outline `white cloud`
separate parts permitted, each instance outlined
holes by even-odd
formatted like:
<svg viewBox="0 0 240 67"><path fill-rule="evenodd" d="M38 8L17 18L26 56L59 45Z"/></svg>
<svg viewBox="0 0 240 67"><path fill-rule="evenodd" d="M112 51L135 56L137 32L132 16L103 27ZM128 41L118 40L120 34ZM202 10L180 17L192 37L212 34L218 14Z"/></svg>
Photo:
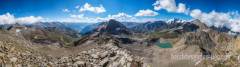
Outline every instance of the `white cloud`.
<svg viewBox="0 0 240 67"><path fill-rule="evenodd" d="M7 13L3 15L0 15L0 24L11 24L15 23L15 17L9 13Z"/></svg>
<svg viewBox="0 0 240 67"><path fill-rule="evenodd" d="M77 15L73 14L69 16L72 18L83 18L84 16L84 14L81 14Z"/></svg>
<svg viewBox="0 0 240 67"><path fill-rule="evenodd" d="M121 19L134 18L132 16L125 13L121 13L123 12L113 15L108 15L108 18L111 19Z"/></svg>
<svg viewBox="0 0 240 67"><path fill-rule="evenodd" d="M93 17L87 17L83 14L71 14L69 18L63 18L57 21L64 22L77 23L82 23L80 22L89 23L95 23L103 21L100 19L102 18L95 17L97 18Z"/></svg>
<svg viewBox="0 0 240 67"><path fill-rule="evenodd" d="M83 14L71 14L69 18L64 18L60 20L57 21L65 22L78 23L84 22L85 23L95 23L100 22L107 21L111 19L114 19L121 22L140 22L155 21L159 19L151 18L143 18L139 19L131 15L129 15L125 13L121 13L123 12L112 15L108 15L107 17L87 17Z"/></svg>
<svg viewBox="0 0 240 67"><path fill-rule="evenodd" d="M179 3L177 11L179 13L186 13L187 12L186 5L182 3Z"/></svg>
<svg viewBox="0 0 240 67"><path fill-rule="evenodd" d="M79 9L81 7L78 5L74 7L77 9Z"/></svg>
<svg viewBox="0 0 240 67"><path fill-rule="evenodd" d="M116 19L117 21L126 22L141 22L154 21L158 20L159 19L151 18L137 18L131 15L129 15L125 13L122 12L114 15L108 15L108 17L104 18L107 20L112 19Z"/></svg>
<svg viewBox="0 0 240 67"><path fill-rule="evenodd" d="M190 16L192 16L192 17L197 19L201 18L202 14L202 11L198 9L195 9L191 11Z"/></svg>
<svg viewBox="0 0 240 67"><path fill-rule="evenodd" d="M103 5L97 6L99 7L94 7L90 4L89 3L85 3L84 6L79 9L80 12L91 11L89 12L99 13L97 14L102 13L106 12L105 7L104 9Z"/></svg>
<svg viewBox="0 0 240 67"><path fill-rule="evenodd" d="M152 18L137 18L131 15L129 15L125 13L121 13L123 12L113 15L108 15L108 17L104 18L105 20L114 19L118 21L125 22L141 22L139 23L143 22L154 21L156 21L160 19Z"/></svg>
<svg viewBox="0 0 240 67"><path fill-rule="evenodd" d="M109 15L106 17L87 17L83 14L77 14L79 15L74 14L70 15L70 18L66 18L63 20L60 21L67 22L82 22L93 23L106 21L110 19L115 19L119 21L131 21L129 20L134 21L132 20L137 19L132 16L125 13L119 13L115 15Z"/></svg>
<svg viewBox="0 0 240 67"><path fill-rule="evenodd" d="M41 17L37 17L33 16L25 17L15 18L14 15L10 14L11 13L7 13L3 15L0 15L0 24L8 24L21 23L28 23L26 24L30 23L33 23L42 21L44 19Z"/></svg>
<svg viewBox="0 0 240 67"><path fill-rule="evenodd" d="M70 12L70 10L68 9L64 9L61 11L66 12Z"/></svg>
<svg viewBox="0 0 240 67"><path fill-rule="evenodd" d="M140 11L136 13L135 16L154 16L158 15L158 13L153 11L149 9L145 10L138 10Z"/></svg>
<svg viewBox="0 0 240 67"><path fill-rule="evenodd" d="M182 3L179 3L177 7L175 0L157 0L153 5L155 10L159 10L164 9L168 11L169 12L183 13L186 13L187 12L186 5Z"/></svg>
<svg viewBox="0 0 240 67"><path fill-rule="evenodd" d="M126 22L136 21L137 19L134 17L125 13L121 13L123 12L113 15L108 15L108 17L104 18L108 20L111 19L115 19L119 21Z"/></svg>
<svg viewBox="0 0 240 67"><path fill-rule="evenodd" d="M240 18L234 20L230 20L233 22L229 25L231 26L231 30L236 32L240 32Z"/></svg>
<svg viewBox="0 0 240 67"><path fill-rule="evenodd" d="M199 19L200 20L209 26L215 26L217 27L226 26L230 28L231 28L231 30L236 32L240 32L240 15L238 14L229 12L227 13L212 11L208 13L202 12L202 11L198 9L195 9L191 11L190 16L196 19Z"/></svg>
<svg viewBox="0 0 240 67"><path fill-rule="evenodd" d="M32 16L28 16L30 17L26 17L16 18L16 22L21 23L25 23L30 24L28 23L32 24L31 23L39 22L43 20L43 18L39 16L38 17Z"/></svg>

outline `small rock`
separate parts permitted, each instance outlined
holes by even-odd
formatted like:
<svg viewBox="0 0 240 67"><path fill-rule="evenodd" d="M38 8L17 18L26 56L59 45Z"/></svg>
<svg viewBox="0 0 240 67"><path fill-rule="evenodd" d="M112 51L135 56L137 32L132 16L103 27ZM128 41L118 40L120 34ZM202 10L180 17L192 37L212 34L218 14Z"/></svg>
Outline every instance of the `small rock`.
<svg viewBox="0 0 240 67"><path fill-rule="evenodd" d="M16 62L17 60L17 58L15 57L13 57L11 58L10 59L11 62Z"/></svg>
<svg viewBox="0 0 240 67"><path fill-rule="evenodd" d="M84 65L86 63L83 61L77 61L73 64L80 65Z"/></svg>
<svg viewBox="0 0 240 67"><path fill-rule="evenodd" d="M91 58L92 57L96 59L100 57L99 56L95 54L91 54Z"/></svg>
<svg viewBox="0 0 240 67"><path fill-rule="evenodd" d="M100 56L102 58L106 57L107 56L109 52L107 51L103 52Z"/></svg>
<svg viewBox="0 0 240 67"><path fill-rule="evenodd" d="M4 53L0 53L0 55L1 57L5 55Z"/></svg>
<svg viewBox="0 0 240 67"><path fill-rule="evenodd" d="M103 66L107 64L109 59L107 58L106 58L102 60L99 64Z"/></svg>

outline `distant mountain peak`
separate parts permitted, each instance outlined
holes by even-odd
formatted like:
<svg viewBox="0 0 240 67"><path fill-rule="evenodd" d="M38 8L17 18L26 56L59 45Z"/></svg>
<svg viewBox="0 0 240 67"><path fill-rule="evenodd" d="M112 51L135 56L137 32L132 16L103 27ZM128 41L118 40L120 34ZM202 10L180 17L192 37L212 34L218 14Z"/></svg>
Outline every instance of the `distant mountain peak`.
<svg viewBox="0 0 240 67"><path fill-rule="evenodd" d="M176 18L175 18L168 20L167 23L182 23L187 21Z"/></svg>
<svg viewBox="0 0 240 67"><path fill-rule="evenodd" d="M111 19L107 22L118 22L118 21L114 19Z"/></svg>
<svg viewBox="0 0 240 67"><path fill-rule="evenodd" d="M132 28L132 30L134 30L136 32L150 32L158 30L166 29L167 27L167 23L163 21L156 21L154 22L148 22L140 24Z"/></svg>
<svg viewBox="0 0 240 67"><path fill-rule="evenodd" d="M191 22L196 25L200 27L198 28L202 30L204 29L207 29L209 27L207 25L198 19L194 19L196 20L192 20Z"/></svg>
<svg viewBox="0 0 240 67"><path fill-rule="evenodd" d="M96 31L99 31L101 33L114 34L118 35L116 34L130 34L130 33L127 27L118 21L114 20L115 19L110 19L109 21L101 23L100 26L97 27Z"/></svg>

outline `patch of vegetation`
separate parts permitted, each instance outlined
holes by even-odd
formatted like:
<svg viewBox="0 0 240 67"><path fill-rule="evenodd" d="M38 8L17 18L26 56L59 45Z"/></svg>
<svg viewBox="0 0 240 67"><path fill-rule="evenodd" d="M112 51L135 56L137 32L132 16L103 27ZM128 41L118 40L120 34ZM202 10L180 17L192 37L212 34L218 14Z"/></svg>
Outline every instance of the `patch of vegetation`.
<svg viewBox="0 0 240 67"><path fill-rule="evenodd" d="M222 63L218 63L213 66L215 67L231 67L233 66L226 65Z"/></svg>

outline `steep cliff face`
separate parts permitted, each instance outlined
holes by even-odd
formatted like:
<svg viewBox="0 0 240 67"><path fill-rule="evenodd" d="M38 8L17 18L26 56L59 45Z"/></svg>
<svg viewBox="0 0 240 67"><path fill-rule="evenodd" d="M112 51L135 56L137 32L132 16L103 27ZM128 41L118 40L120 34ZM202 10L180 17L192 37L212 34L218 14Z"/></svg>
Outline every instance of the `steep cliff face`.
<svg viewBox="0 0 240 67"><path fill-rule="evenodd" d="M199 46L202 51L203 55L211 55L212 48L213 50L216 45L213 40L212 40L210 36L207 32L201 31L198 32L190 33L186 34L186 38L185 36L186 39L185 44L188 45L195 45Z"/></svg>

